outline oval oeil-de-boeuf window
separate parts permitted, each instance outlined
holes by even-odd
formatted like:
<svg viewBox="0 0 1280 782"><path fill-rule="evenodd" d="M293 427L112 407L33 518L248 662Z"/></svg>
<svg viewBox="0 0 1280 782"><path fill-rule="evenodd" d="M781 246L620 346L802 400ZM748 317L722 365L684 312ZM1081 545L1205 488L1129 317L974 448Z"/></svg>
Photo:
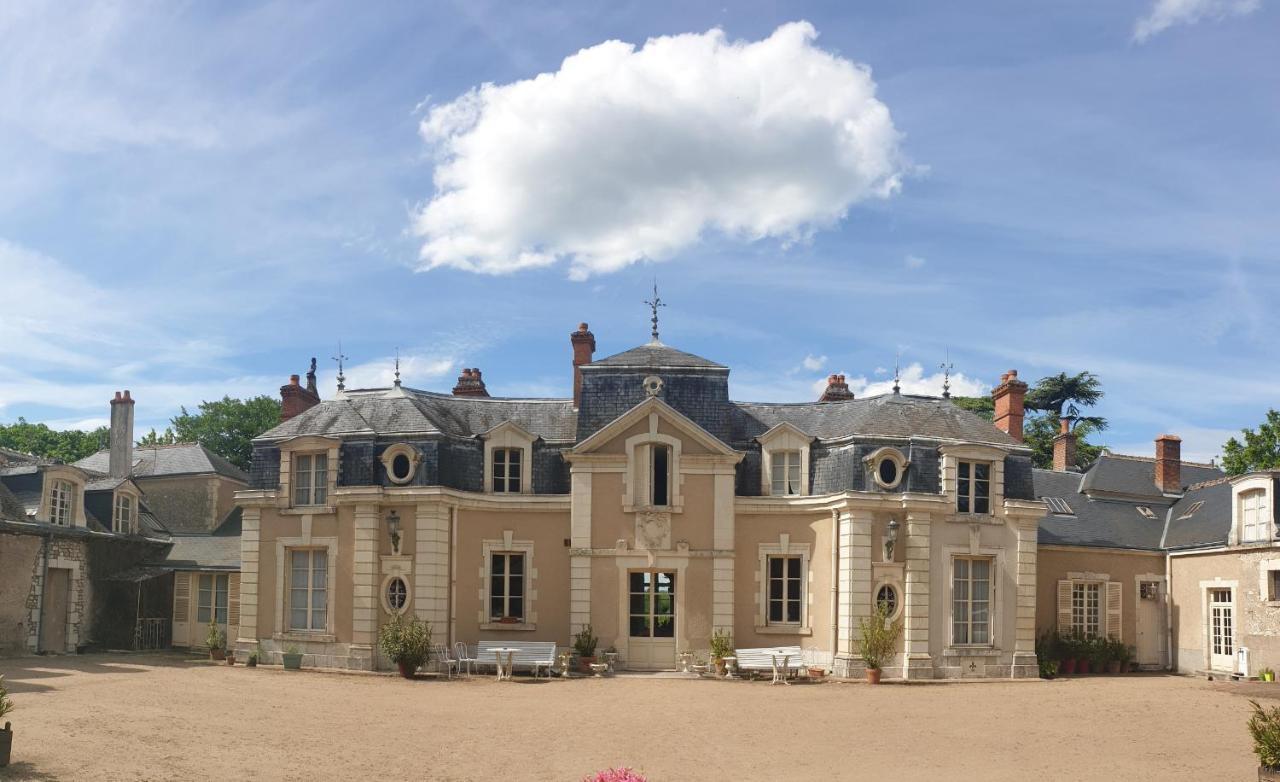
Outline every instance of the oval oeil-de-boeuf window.
<svg viewBox="0 0 1280 782"><path fill-rule="evenodd" d="M392 474L395 479L402 481L408 479L412 468L412 464L408 455L402 453L396 455L392 461Z"/></svg>
<svg viewBox="0 0 1280 782"><path fill-rule="evenodd" d="M882 458L877 465L878 475L881 483L887 485L892 485L896 483L898 478L898 467L896 462L890 458Z"/></svg>

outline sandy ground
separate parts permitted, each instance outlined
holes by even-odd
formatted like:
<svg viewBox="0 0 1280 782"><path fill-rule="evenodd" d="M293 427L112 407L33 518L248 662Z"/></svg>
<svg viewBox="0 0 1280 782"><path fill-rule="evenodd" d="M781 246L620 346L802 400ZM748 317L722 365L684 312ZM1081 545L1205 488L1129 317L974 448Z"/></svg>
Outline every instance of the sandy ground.
<svg viewBox="0 0 1280 782"><path fill-rule="evenodd" d="M288 779L573 780L610 765L632 765L654 780L911 779L984 780L1239 780L1255 778L1256 764L1245 728L1249 697L1280 695L1280 684L1244 686L1165 676L1090 677L1050 682L995 682L913 685L818 684L775 687L768 684L631 677L574 680L494 682L489 676L453 682L221 666L172 656L96 655L81 657L0 660L16 704L14 762L0 779Z"/></svg>

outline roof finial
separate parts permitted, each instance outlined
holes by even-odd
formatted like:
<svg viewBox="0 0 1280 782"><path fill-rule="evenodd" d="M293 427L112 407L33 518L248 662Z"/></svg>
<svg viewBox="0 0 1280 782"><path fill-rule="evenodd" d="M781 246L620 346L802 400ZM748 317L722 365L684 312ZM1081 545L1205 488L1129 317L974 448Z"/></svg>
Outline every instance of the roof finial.
<svg viewBox="0 0 1280 782"><path fill-rule="evenodd" d="M397 389L401 386L400 369L400 359L398 345L395 350L395 362L394 381L394 385Z"/></svg>
<svg viewBox="0 0 1280 782"><path fill-rule="evenodd" d="M658 307L666 307L666 303L661 300L659 296L655 276L653 287L653 299L643 302L650 306L652 312L651 321L652 325L651 334L651 340L654 344L660 342L659 338L658 319Z"/></svg>
<svg viewBox="0 0 1280 782"><path fill-rule="evenodd" d="M900 364L901 350L895 352L894 382L892 392L896 395L900 393Z"/></svg>
<svg viewBox="0 0 1280 782"><path fill-rule="evenodd" d="M342 353L341 339L338 342L338 351L337 355L330 358L337 362L338 371L337 378L337 391L345 391L345 377L343 371L343 362L349 358Z"/></svg>
<svg viewBox="0 0 1280 782"><path fill-rule="evenodd" d="M954 366L950 360L949 355L949 347L946 352L946 361L939 367L944 371L943 390L942 398L950 399L950 382L949 380L950 372L954 370Z"/></svg>

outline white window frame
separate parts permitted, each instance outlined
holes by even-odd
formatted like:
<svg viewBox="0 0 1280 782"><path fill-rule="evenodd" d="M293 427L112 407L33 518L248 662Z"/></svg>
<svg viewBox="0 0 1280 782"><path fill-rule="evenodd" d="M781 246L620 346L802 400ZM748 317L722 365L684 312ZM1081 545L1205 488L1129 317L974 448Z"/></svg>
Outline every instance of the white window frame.
<svg viewBox="0 0 1280 782"><path fill-rule="evenodd" d="M771 452L771 469L769 494L773 496L799 496L803 494L803 487L801 483L801 452L797 450L781 449Z"/></svg>
<svg viewBox="0 0 1280 782"><path fill-rule="evenodd" d="M76 484L64 478L53 478L50 483L48 503L49 511L49 521L53 524L60 526L74 526Z"/></svg>
<svg viewBox="0 0 1280 782"><path fill-rule="evenodd" d="M483 540L481 546L480 583L479 596L480 604L477 617L480 630L503 630L531 631L537 629L537 582L538 572L535 562L533 540L516 540L514 530L504 530L502 539ZM519 554L524 556L524 614L522 623L506 623L494 621L490 615L490 607L493 554Z"/></svg>
<svg viewBox="0 0 1280 782"><path fill-rule="evenodd" d="M809 495L810 475L810 447L814 438L791 424L784 423L778 425L756 438L761 446L761 495L766 496L805 496ZM798 454L799 474L796 494L780 495L773 490L773 467L775 457L785 454Z"/></svg>
<svg viewBox="0 0 1280 782"><path fill-rule="evenodd" d="M1240 523L1240 543L1261 543L1270 541L1271 521L1267 514L1270 510L1267 503L1268 493L1264 488L1249 488L1238 493L1238 500Z"/></svg>
<svg viewBox="0 0 1280 782"><path fill-rule="evenodd" d="M646 500L647 507L662 509L669 509L673 503L673 494L674 472L672 468L674 460L674 450L670 445L663 443L650 443L647 449L648 477ZM665 455L665 465L662 469L665 481L666 495L660 503L657 494L659 469L657 464L659 452Z"/></svg>
<svg viewBox="0 0 1280 782"><path fill-rule="evenodd" d="M527 611L527 561L525 551L504 551L492 550L489 554L490 578L488 586L490 590L489 603L486 607L489 622L497 623L506 618L518 618L517 624L524 624ZM521 602L521 610L518 615L511 612L512 590L511 586L514 581L519 581L521 594L518 598ZM500 616L495 616L491 606L495 599L501 599L503 606L503 611ZM513 577L510 565L515 560L521 561L521 573ZM494 592L494 583L497 578L502 579L501 596ZM503 561L501 577L498 574L495 565L498 560Z"/></svg>
<svg viewBox="0 0 1280 782"><path fill-rule="evenodd" d="M772 626L788 626L797 627L803 625L804 606L806 599L804 559L797 554L775 554L766 556L766 624ZM783 595L777 601L773 597L774 581L781 581ZM791 620L787 618L788 608L792 602L797 606L797 619ZM782 563L782 575L778 577L773 576L773 565L774 561ZM797 575L793 578L788 571L792 562L796 563ZM773 607L780 602L780 615L776 620L773 616ZM792 594L792 581L796 581L794 588L799 592Z"/></svg>
<svg viewBox="0 0 1280 782"><path fill-rule="evenodd" d="M116 491L113 496L112 531L118 533L131 533L136 529L135 525L138 508L138 500L136 496L130 493Z"/></svg>
<svg viewBox="0 0 1280 782"><path fill-rule="evenodd" d="M905 596L902 586L897 580L887 578L881 580L876 583L872 591L872 608L877 607L880 593L883 589L891 589L895 594L896 601L894 606L894 610L887 617L890 622L895 621L901 616L904 610L905 602Z"/></svg>
<svg viewBox="0 0 1280 782"><path fill-rule="evenodd" d="M956 490L956 513L963 515L986 516L994 514L994 499L995 465L989 460L957 459ZM980 481L976 476L978 467L987 467L987 478ZM987 511L975 510L978 499L986 499ZM985 497L978 494L977 487L980 482L987 484ZM967 500L969 510L961 510L960 505L961 499ZM969 477L965 478L962 474L968 467ZM965 481L969 484L967 492L965 490Z"/></svg>
<svg viewBox="0 0 1280 782"><path fill-rule="evenodd" d="M525 449L517 447L501 447L492 449L489 479L489 492L496 494L515 494L524 493L523 469L526 462ZM514 481L516 488L511 488ZM513 466L512 461L518 462Z"/></svg>
<svg viewBox="0 0 1280 782"><path fill-rule="evenodd" d="M280 512L289 515L302 515L322 513L332 513L337 509L335 496L340 465L340 441L330 438L308 435L295 438L281 445L279 481L276 502ZM299 456L325 454L327 472L324 490L324 505L296 505L296 469ZM313 485L309 499L315 500ZM314 479L314 466L311 472Z"/></svg>
<svg viewBox="0 0 1280 782"><path fill-rule="evenodd" d="M281 569L287 573L286 592L284 596L287 632L293 634L314 634L329 633L332 626L333 582L332 578L333 566L330 550L322 546L295 546L286 549L286 558ZM293 622L293 560L296 553L307 553L306 613L307 627L294 627ZM327 553L324 564L325 578L324 592L325 596L324 609L325 623L324 627L314 627L316 610L312 604L312 595L321 588L315 587L315 576L317 569L315 563L315 555L320 552Z"/></svg>
<svg viewBox="0 0 1280 782"><path fill-rule="evenodd" d="M658 510L662 512L683 513L682 474L682 444L679 438L657 432L658 416L656 412L649 416L650 431L627 438L624 444L627 457L623 503L623 512L632 513L647 510ZM656 508L652 504L652 448L655 444L670 447L669 459L668 504Z"/></svg>
<svg viewBox="0 0 1280 782"><path fill-rule="evenodd" d="M380 458L382 464L388 480L392 483L398 485L406 485L414 481L421 458L421 454L418 449L405 443L397 443L384 450ZM401 477L395 476L394 467L396 459L402 456L408 460L409 468L407 475Z"/></svg>
<svg viewBox="0 0 1280 782"><path fill-rule="evenodd" d="M292 475L291 498L293 507L325 507L329 500L329 477L330 467L328 453L323 451L296 452L292 456ZM307 485L305 489L301 486L300 480L303 475L307 475ZM324 460L323 470L316 467L320 459ZM317 476L322 477L321 486L317 486Z"/></svg>
<svg viewBox="0 0 1280 782"><path fill-rule="evenodd" d="M863 458L865 469L869 471L875 485L883 489L892 490L900 486L905 476L905 471L911 463L902 452L896 448L886 446L880 448ZM880 465L887 460L895 465L895 478L891 481L885 481L880 474Z"/></svg>
<svg viewBox="0 0 1280 782"><path fill-rule="evenodd" d="M953 648L994 648L996 644L996 613L997 607L995 596L999 570L999 562L995 557L985 554L966 554L954 554L950 559L950 566L948 574L948 616L950 644ZM982 642L973 642L973 585L972 564L976 561L983 561L988 564L987 579L987 618L986 622L987 640ZM957 621L954 588L956 581L956 565L960 560L969 563L967 572L966 621L968 640L961 641L956 638L955 628Z"/></svg>
<svg viewBox="0 0 1280 782"><path fill-rule="evenodd" d="M196 623L202 626L207 625L211 617L217 620L219 607L217 603L218 594L223 595L222 616L217 625L227 625L229 616L230 606L229 574L197 573L196 593L197 601ZM207 593L210 602L203 602ZM207 578L209 589L205 588Z"/></svg>
<svg viewBox="0 0 1280 782"><path fill-rule="evenodd" d="M413 592L409 577L406 573L395 572L384 578L380 591L383 609L390 615L403 615L407 613L411 605ZM390 597L391 586L397 581L401 582L405 587L404 602L398 607L392 604Z"/></svg>
<svg viewBox="0 0 1280 782"><path fill-rule="evenodd" d="M483 492L491 494L526 494L533 493L533 479L532 466L534 445L537 437L514 422L506 421L479 435L484 442L484 479ZM519 479L520 487L518 492L506 491L495 491L495 452L500 449L521 449Z"/></svg>
<svg viewBox="0 0 1280 782"><path fill-rule="evenodd" d="M1100 638L1106 635L1106 591L1105 582L1093 580L1072 580L1072 623L1070 629L1073 633L1078 631L1084 638ZM1089 612L1091 607L1094 612L1094 631L1089 631ZM1094 594L1094 606L1089 606L1089 593L1091 589Z"/></svg>
<svg viewBox="0 0 1280 782"><path fill-rule="evenodd" d="M758 544L758 560L756 578L758 584L755 631L760 634L812 635L810 602L811 554L812 548L810 544L792 542L790 533L780 533L776 543ZM800 622L773 622L769 617L770 559L793 556L800 559Z"/></svg>

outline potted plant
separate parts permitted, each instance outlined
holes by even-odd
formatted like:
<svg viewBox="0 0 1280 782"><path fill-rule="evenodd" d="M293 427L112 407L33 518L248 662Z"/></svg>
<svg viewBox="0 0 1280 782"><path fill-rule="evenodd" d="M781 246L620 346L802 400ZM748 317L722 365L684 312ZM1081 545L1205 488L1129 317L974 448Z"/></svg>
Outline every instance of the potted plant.
<svg viewBox="0 0 1280 782"><path fill-rule="evenodd" d="M6 721L0 732L0 768L7 766L10 760L13 732L10 723ZM0 720L14 709L14 704L8 694L3 675L0 675Z"/></svg>
<svg viewBox="0 0 1280 782"><path fill-rule="evenodd" d="M401 675L408 679L414 678L416 670L428 661L430 649L431 632L430 623L414 618L408 618L403 614L396 614L379 629L379 644L384 654L396 664Z"/></svg>
<svg viewBox="0 0 1280 782"><path fill-rule="evenodd" d="M1127 673L1131 671L1136 652L1135 647L1125 645L1122 643L1118 643L1116 654L1119 659L1122 673Z"/></svg>
<svg viewBox="0 0 1280 782"><path fill-rule="evenodd" d="M298 647L293 644L288 645L282 654L282 662L285 670L301 670L303 656Z"/></svg>
<svg viewBox="0 0 1280 782"><path fill-rule="evenodd" d="M1078 670L1079 647L1080 647L1078 634L1070 633L1059 639L1060 656L1060 672L1066 675L1074 675Z"/></svg>
<svg viewBox="0 0 1280 782"><path fill-rule="evenodd" d="M1059 669L1059 661L1061 657L1062 640L1055 631L1048 631L1037 638L1035 648L1038 662L1040 677L1050 679L1055 677Z"/></svg>
<svg viewBox="0 0 1280 782"><path fill-rule="evenodd" d="M1261 681L1268 682L1274 682L1275 676L1273 669L1265 667L1259 670L1259 677Z"/></svg>
<svg viewBox="0 0 1280 782"><path fill-rule="evenodd" d="M1259 760L1258 780L1280 780L1280 706L1265 710L1255 701L1250 700L1254 712L1249 721L1248 728L1254 743L1254 751Z"/></svg>
<svg viewBox="0 0 1280 782"><path fill-rule="evenodd" d="M1124 663L1123 658L1127 654L1127 649L1121 641L1108 639L1104 641L1104 650L1106 662L1106 669L1109 674L1118 674L1122 672Z"/></svg>
<svg viewBox="0 0 1280 782"><path fill-rule="evenodd" d="M206 638L206 642L211 660L223 660L225 657L225 636L214 619L211 619L208 624Z"/></svg>
<svg viewBox="0 0 1280 782"><path fill-rule="evenodd" d="M869 684L880 684L883 664L893 656L898 637L902 629L901 621L889 623L889 605L877 601L871 616L860 619L859 624L860 634L859 645L860 653L866 665L866 677Z"/></svg>
<svg viewBox="0 0 1280 782"><path fill-rule="evenodd" d="M1092 673L1101 674L1106 672L1110 653L1109 651L1108 640L1104 637L1095 637L1090 640L1090 669Z"/></svg>
<svg viewBox="0 0 1280 782"><path fill-rule="evenodd" d="M734 650L732 635L725 630L719 629L714 632L709 641L710 653L717 675L724 676L728 670L724 658L733 656Z"/></svg>
<svg viewBox="0 0 1280 782"><path fill-rule="evenodd" d="M599 639L593 633L592 624L587 624L574 636L573 649L578 658L579 670L584 673L591 673L591 664L596 662L595 654Z"/></svg>
<svg viewBox="0 0 1280 782"><path fill-rule="evenodd" d="M260 642L258 642L249 654L247 658L246 665L248 667L256 667L259 661L262 660L265 662L265 655L263 654Z"/></svg>
<svg viewBox="0 0 1280 782"><path fill-rule="evenodd" d="M229 666L235 666L235 649L228 647L224 653L226 661Z"/></svg>

